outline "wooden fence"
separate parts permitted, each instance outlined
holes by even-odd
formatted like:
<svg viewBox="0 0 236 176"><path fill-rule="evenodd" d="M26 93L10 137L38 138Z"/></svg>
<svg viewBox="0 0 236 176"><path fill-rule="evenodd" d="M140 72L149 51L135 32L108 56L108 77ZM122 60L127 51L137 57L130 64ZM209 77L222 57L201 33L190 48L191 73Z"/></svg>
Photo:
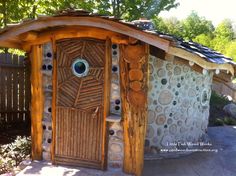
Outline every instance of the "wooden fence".
<svg viewBox="0 0 236 176"><path fill-rule="evenodd" d="M0 124L29 124L30 120L29 106L30 98L30 79L29 66L24 62L25 58L22 56L14 55L10 54L0 53Z"/></svg>

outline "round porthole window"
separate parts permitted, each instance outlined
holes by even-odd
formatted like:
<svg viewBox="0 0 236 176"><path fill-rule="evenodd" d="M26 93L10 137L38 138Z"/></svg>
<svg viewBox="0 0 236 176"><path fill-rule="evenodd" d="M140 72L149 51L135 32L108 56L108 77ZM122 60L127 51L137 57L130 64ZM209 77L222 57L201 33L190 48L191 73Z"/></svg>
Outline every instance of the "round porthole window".
<svg viewBox="0 0 236 176"><path fill-rule="evenodd" d="M87 61L83 59L77 59L73 62L72 66L72 70L74 75L78 77L83 77L87 75L89 70L89 65Z"/></svg>

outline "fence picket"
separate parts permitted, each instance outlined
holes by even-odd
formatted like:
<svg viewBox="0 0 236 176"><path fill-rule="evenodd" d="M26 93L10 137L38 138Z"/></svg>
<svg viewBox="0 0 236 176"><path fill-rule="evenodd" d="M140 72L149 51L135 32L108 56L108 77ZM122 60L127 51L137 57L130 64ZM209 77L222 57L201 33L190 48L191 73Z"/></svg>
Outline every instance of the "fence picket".
<svg viewBox="0 0 236 176"><path fill-rule="evenodd" d="M29 111L30 95L30 83L29 74L30 76L28 65L24 65L24 57L15 55L9 54L0 53L0 123L13 124L20 123L28 125L30 121Z"/></svg>

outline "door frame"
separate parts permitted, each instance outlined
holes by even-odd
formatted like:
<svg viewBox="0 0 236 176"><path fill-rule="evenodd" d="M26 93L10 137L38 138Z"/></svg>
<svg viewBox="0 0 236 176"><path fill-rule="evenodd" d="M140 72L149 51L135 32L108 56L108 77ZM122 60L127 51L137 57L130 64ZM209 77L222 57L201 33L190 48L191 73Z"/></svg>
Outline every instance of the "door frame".
<svg viewBox="0 0 236 176"><path fill-rule="evenodd" d="M102 159L101 170L106 170L107 166L108 145L108 138L107 134L108 130L107 125L106 118L109 114L110 108L110 90L111 80L110 82L111 76L111 39L107 38L105 42L105 52L104 81L104 101L103 126L102 143L101 141L102 147ZM51 155L51 159L53 164L55 164L55 157L56 137L56 123L57 117L56 113L57 97L57 58L56 53L57 51L56 42L55 38L52 38L53 58L53 73L52 75L53 79L53 83L52 104L52 136ZM82 38L77 38L80 39L84 39ZM93 39L95 38L90 38Z"/></svg>

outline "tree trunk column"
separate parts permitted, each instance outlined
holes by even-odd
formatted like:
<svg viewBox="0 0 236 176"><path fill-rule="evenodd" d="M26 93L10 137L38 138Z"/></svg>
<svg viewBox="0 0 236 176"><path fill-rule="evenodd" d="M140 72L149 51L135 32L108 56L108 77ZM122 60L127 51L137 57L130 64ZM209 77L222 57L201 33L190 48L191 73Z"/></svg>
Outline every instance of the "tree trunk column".
<svg viewBox="0 0 236 176"><path fill-rule="evenodd" d="M139 44L135 45L122 45L121 48L120 69L121 81L121 85L122 113L124 133L124 172L131 174L134 174L138 176L142 174L144 157L144 143L146 134L147 114L147 95L148 91L147 87L148 83L148 77L147 73L148 69L148 46L144 44Z"/></svg>
<svg viewBox="0 0 236 176"><path fill-rule="evenodd" d="M43 134L42 123L43 113L44 97L43 90L42 75L41 71L42 63L42 50L41 46L32 46L32 49L30 54L31 66L31 129L32 149L32 159L35 160L41 160L42 158L42 138Z"/></svg>

